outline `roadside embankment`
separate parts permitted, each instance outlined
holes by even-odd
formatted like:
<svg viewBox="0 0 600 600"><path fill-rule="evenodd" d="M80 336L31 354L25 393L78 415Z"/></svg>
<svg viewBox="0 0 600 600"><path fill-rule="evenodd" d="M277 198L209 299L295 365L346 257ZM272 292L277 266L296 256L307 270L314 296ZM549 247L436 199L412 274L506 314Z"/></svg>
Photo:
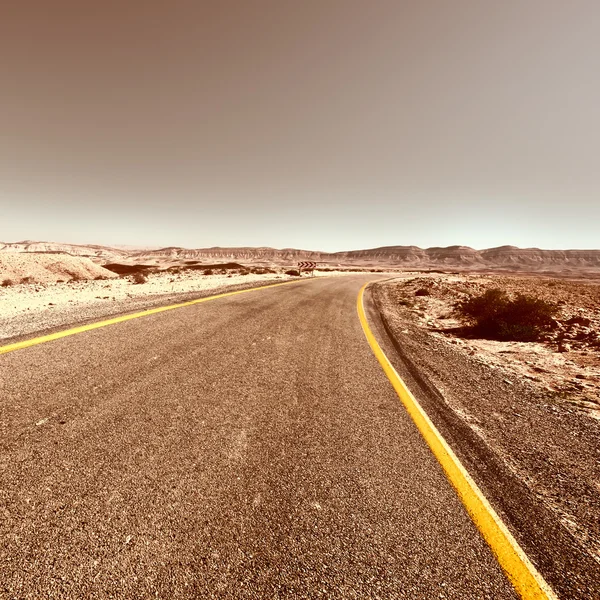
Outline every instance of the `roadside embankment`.
<svg viewBox="0 0 600 600"><path fill-rule="evenodd" d="M25 284L0 288L0 340L13 339L113 315L208 295L216 294L222 291L247 288L292 279L283 274L227 274L204 275L200 272L191 271L182 274L156 273L147 275L145 282L138 284L128 277L104 280L73 281L62 283L40 284Z"/></svg>
<svg viewBox="0 0 600 600"><path fill-rule="evenodd" d="M414 373L423 373L426 385L435 392L429 395L446 411L451 411L557 518L583 551L599 564L600 560L600 407L600 373L597 369L598 355L592 343L580 349L580 362L571 353L559 352L554 341L523 343L458 338L452 307L457 296L448 290L457 289L463 294L489 286L510 288L510 281L481 281L478 277L439 275L422 277L378 283L373 286L373 298L403 357ZM585 288L578 296L572 284L565 284L564 294L570 294L570 303L565 306L565 319L572 313L585 316L587 326L595 320L594 289ZM564 284L541 282L556 299ZM573 341L573 351L583 336ZM581 301L581 307L576 304L576 295Z"/></svg>

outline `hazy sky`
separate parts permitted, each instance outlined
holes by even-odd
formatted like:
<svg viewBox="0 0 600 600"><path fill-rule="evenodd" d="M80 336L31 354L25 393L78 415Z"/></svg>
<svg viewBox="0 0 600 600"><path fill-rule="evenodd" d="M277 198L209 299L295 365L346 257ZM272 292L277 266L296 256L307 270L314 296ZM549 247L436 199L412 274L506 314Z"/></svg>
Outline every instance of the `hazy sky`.
<svg viewBox="0 0 600 600"><path fill-rule="evenodd" d="M506 244L552 248L600 248L600 3L596 0L424 0L402 1L360 0L116 1L10 0L0 6L0 241L32 239L87 243L201 246L261 245L330 250L413 244L423 246L462 244L480 248Z"/></svg>

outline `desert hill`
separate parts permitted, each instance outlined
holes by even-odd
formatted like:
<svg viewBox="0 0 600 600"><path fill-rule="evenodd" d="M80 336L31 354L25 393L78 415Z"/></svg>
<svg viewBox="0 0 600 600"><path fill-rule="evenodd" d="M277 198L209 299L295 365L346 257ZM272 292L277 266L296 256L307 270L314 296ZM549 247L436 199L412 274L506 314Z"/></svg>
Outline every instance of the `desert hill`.
<svg viewBox="0 0 600 600"><path fill-rule="evenodd" d="M128 250L98 245L80 245L63 243L31 241L27 240L13 243L4 243L0 242L0 253L55 253L68 254L74 256L82 256L94 259L109 260L126 258L130 253Z"/></svg>
<svg viewBox="0 0 600 600"><path fill-rule="evenodd" d="M313 261L325 266L359 266L413 268L425 269L449 268L483 270L490 269L503 269L521 271L544 271L567 272L600 271L600 250L549 250L508 246L479 250L464 246L434 247L425 249L415 246L390 246L368 249L337 252L323 252L290 248L278 249L267 247L242 247L226 248L218 247L190 249L179 247L170 247L155 249L143 249L132 247L113 247L94 245L79 245L48 242L24 241L15 243L0 243L0 256L7 252L32 253L57 253L86 257L100 264L119 262L156 264L189 260L219 262L237 261L259 263L294 264L299 261Z"/></svg>
<svg viewBox="0 0 600 600"><path fill-rule="evenodd" d="M600 250L545 250L534 248L523 249L510 246L479 250L463 246L437 247L424 249L414 246L391 246L378 248L331 253L296 249L252 248L207 248L201 249L167 248L136 253L131 256L141 260L163 259L228 260L271 262L291 262L307 260L334 265L389 266L429 268L443 267L486 268L507 268L519 270L529 270L600 269Z"/></svg>
<svg viewBox="0 0 600 600"><path fill-rule="evenodd" d="M59 281L83 280L100 278L109 279L118 276L88 258L57 253L2 252L0 256L0 281L3 287L22 282L29 283L53 283Z"/></svg>

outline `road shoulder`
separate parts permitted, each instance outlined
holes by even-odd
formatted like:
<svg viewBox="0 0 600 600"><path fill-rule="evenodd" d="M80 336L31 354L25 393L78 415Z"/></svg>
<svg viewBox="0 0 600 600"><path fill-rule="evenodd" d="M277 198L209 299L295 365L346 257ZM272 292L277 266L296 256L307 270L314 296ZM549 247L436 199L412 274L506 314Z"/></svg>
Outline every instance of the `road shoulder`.
<svg viewBox="0 0 600 600"><path fill-rule="evenodd" d="M517 381L507 384L499 374L430 335L416 324L409 313L398 308L389 294L390 284L378 283L371 287L370 318L382 347L408 386L542 574L562 597L577 598L596 597L600 591L600 566L594 557L595 540L593 526L597 524L597 494L593 494L594 455L594 423L582 422L587 434L573 439L571 428L564 425L573 415L557 415L531 396L531 391ZM572 514L571 498L577 499L579 509L589 521L580 520L578 532L587 528L588 536L576 535L564 524L565 514L555 508L561 501ZM549 494L548 481L569 490L569 495L557 496Z"/></svg>

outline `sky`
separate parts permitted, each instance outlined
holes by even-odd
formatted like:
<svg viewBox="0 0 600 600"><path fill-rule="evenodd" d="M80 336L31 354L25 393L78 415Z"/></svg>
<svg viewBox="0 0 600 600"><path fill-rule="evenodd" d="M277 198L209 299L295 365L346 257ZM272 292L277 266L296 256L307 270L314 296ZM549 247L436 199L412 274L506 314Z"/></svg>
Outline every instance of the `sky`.
<svg viewBox="0 0 600 600"><path fill-rule="evenodd" d="M443 246L457 244L480 249L502 245L550 248L600 248L600 4L595 0L394 0L263 0L165 1L13 0L0 6L0 241L32 240L152 246L268 246L333 251L393 245Z"/></svg>

